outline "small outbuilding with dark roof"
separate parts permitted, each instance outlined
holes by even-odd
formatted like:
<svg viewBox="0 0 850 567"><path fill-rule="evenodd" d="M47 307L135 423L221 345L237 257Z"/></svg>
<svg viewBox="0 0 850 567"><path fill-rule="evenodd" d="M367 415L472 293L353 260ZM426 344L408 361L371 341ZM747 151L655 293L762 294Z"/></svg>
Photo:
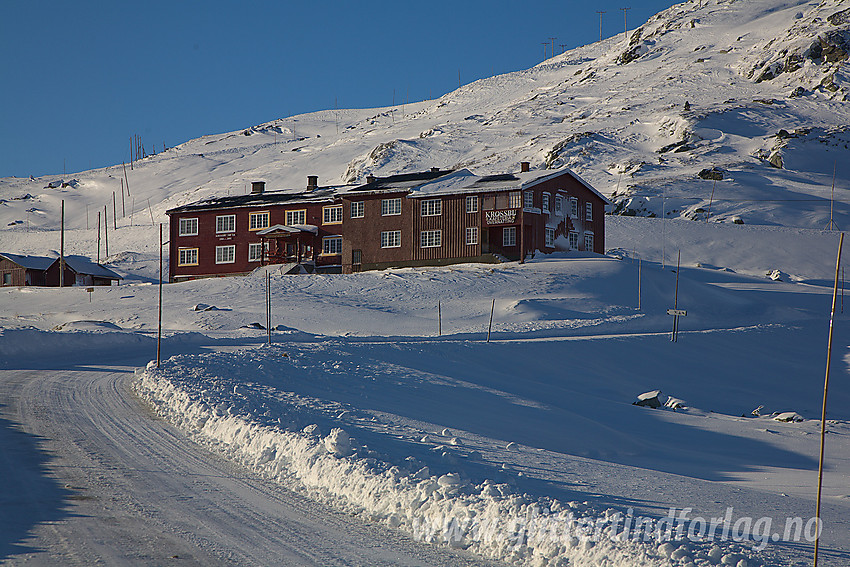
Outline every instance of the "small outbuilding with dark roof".
<svg viewBox="0 0 850 567"><path fill-rule="evenodd" d="M64 279L64 286L110 286L114 281L117 285L123 278L113 271L83 256L67 255L63 258L65 262ZM59 286L60 258L55 258L45 272L46 286Z"/></svg>
<svg viewBox="0 0 850 567"><path fill-rule="evenodd" d="M45 286L45 272L54 260L53 258L36 256L21 255L9 253L0 253L0 286Z"/></svg>

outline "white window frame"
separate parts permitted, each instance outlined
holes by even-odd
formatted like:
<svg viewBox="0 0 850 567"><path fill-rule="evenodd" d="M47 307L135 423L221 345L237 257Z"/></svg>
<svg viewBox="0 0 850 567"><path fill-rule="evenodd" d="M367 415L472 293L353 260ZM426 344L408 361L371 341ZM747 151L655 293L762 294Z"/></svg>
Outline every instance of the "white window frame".
<svg viewBox="0 0 850 567"><path fill-rule="evenodd" d="M509 192L509 208L513 209L517 209L521 207L523 197L520 191Z"/></svg>
<svg viewBox="0 0 850 567"><path fill-rule="evenodd" d="M465 232L465 241L466 245L477 245L479 242L479 227L466 227Z"/></svg>
<svg viewBox="0 0 850 567"><path fill-rule="evenodd" d="M263 257L268 258L269 241L258 243L248 243L248 262L258 262L262 261Z"/></svg>
<svg viewBox="0 0 850 567"><path fill-rule="evenodd" d="M215 264L228 264L235 263L236 257L236 246L234 245L215 246Z"/></svg>
<svg viewBox="0 0 850 567"><path fill-rule="evenodd" d="M199 234L198 229L199 222L197 216L192 218L179 218L179 230L178 232L179 236L196 236Z"/></svg>
<svg viewBox="0 0 850 567"><path fill-rule="evenodd" d="M262 230L270 226L270 213L267 211L262 211L260 212L253 212L249 213L249 231L255 231Z"/></svg>
<svg viewBox="0 0 850 567"><path fill-rule="evenodd" d="M402 209L401 198L393 198L389 199L381 199L381 216L392 216L401 215Z"/></svg>
<svg viewBox="0 0 850 567"><path fill-rule="evenodd" d="M420 212L422 217L429 216L441 216L442 208L442 200L438 198L439 199L424 199L421 201Z"/></svg>
<svg viewBox="0 0 850 567"><path fill-rule="evenodd" d="M332 236L324 237L322 240L322 255L342 255L343 239L341 235L334 235Z"/></svg>
<svg viewBox="0 0 850 567"><path fill-rule="evenodd" d="M560 195L556 195L555 198L555 214L560 216L563 212L563 197Z"/></svg>
<svg viewBox="0 0 850 567"><path fill-rule="evenodd" d="M230 215L224 215L216 216L216 234L232 233L236 232L236 217L235 213Z"/></svg>
<svg viewBox="0 0 850 567"><path fill-rule="evenodd" d="M584 236L585 251L593 252L594 248L594 233L587 232Z"/></svg>
<svg viewBox="0 0 850 567"><path fill-rule="evenodd" d="M479 204L477 195L466 196L466 213L479 213Z"/></svg>
<svg viewBox="0 0 850 567"><path fill-rule="evenodd" d="M401 230L394 230L392 231L382 231L380 235L381 240L380 243L382 248L396 248L401 247Z"/></svg>
<svg viewBox="0 0 850 567"><path fill-rule="evenodd" d="M542 211L546 213L550 213L550 207L551 195L548 193L543 192L545 193L542 193Z"/></svg>
<svg viewBox="0 0 850 567"><path fill-rule="evenodd" d="M350 204L350 218L365 218L365 201L352 201Z"/></svg>
<svg viewBox="0 0 850 567"><path fill-rule="evenodd" d="M570 249L574 250L578 250L579 236L578 232L574 231L570 231L568 237L569 235L569 245Z"/></svg>
<svg viewBox="0 0 850 567"><path fill-rule="evenodd" d="M545 242L545 246L550 248L554 247L555 235L555 228L545 227L544 230Z"/></svg>
<svg viewBox="0 0 850 567"><path fill-rule="evenodd" d="M420 232L420 248L432 248L441 247L441 230L425 230Z"/></svg>
<svg viewBox="0 0 850 567"><path fill-rule="evenodd" d="M503 247L509 247L516 246L516 227L512 226L510 227L504 227L502 233L503 239L502 243Z"/></svg>
<svg viewBox="0 0 850 567"><path fill-rule="evenodd" d="M296 210L289 210L285 211L285 225L288 226L301 225L305 225L307 219L306 217L307 213L307 209L298 209Z"/></svg>
<svg viewBox="0 0 850 567"><path fill-rule="evenodd" d="M588 221L592 221L593 219L593 207L592 202L586 202L585 207L585 220Z"/></svg>
<svg viewBox="0 0 850 567"><path fill-rule="evenodd" d="M323 207L323 224L342 224L343 220L343 207L340 203L339 205L331 205Z"/></svg>
<svg viewBox="0 0 850 567"><path fill-rule="evenodd" d="M196 266L200 263L198 262L199 256L199 248L178 248L178 266Z"/></svg>
<svg viewBox="0 0 850 567"><path fill-rule="evenodd" d="M578 216L578 199L574 197L570 197L570 217L575 218L579 217Z"/></svg>

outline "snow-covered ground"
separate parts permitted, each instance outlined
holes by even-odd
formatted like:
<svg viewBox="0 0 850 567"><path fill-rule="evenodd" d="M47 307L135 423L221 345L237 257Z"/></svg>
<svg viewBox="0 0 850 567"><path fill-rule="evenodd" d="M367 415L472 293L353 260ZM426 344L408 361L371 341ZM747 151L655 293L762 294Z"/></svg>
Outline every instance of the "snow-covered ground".
<svg viewBox="0 0 850 567"><path fill-rule="evenodd" d="M847 227L847 72L842 50L850 45L850 14L845 1L709 0L675 5L630 34L567 52L526 71L479 80L439 99L387 109L325 111L193 140L133 164L61 176L0 179L0 252L43 255L59 251L59 202L66 201L66 253L97 256L97 213L110 220L108 266L126 278L120 287L85 289L0 288L0 364L15 381L23 370L87 367L105 359L140 365L134 389L155 410L199 443L274 482L417 539L526 565L803 565L810 561L826 344L838 232L825 230L830 220ZM471 167L477 174L513 171L521 159L540 169L568 165L614 200L621 216L607 216L606 256L563 254L517 263L389 270L348 275L272 276L273 345L265 345L264 277L221 278L164 286L164 360L159 369L143 363L156 355L159 231L166 209L213 195L244 193L252 180L266 180L269 190L300 190L306 175L319 174L321 184L359 182L365 177L440 167ZM841 300L836 318L824 484L822 564L850 565L850 328ZM677 307L685 310L677 343L670 342L678 254L682 254ZM669 407L651 408L631 404L654 389ZM650 520L663 537L643 539ZM696 175L715 166L718 181Z"/></svg>

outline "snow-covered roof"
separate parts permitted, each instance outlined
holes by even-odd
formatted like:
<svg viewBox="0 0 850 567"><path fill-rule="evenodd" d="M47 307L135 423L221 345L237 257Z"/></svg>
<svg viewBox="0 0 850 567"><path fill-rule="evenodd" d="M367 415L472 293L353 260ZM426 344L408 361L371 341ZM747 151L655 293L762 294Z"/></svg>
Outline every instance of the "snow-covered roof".
<svg viewBox="0 0 850 567"><path fill-rule="evenodd" d="M124 278L111 270L99 264L84 256L72 255L66 255L64 258L66 266L78 274L89 275L97 277L112 279L122 279ZM56 258L51 261L51 265L60 259Z"/></svg>
<svg viewBox="0 0 850 567"><path fill-rule="evenodd" d="M566 167L554 171L543 170L515 173L478 176L467 169L462 169L428 183L415 187L409 197L414 198L422 198L434 195L444 195L466 193L509 191L514 191L528 188L547 180L567 173L609 205L609 200L574 172Z"/></svg>
<svg viewBox="0 0 850 567"><path fill-rule="evenodd" d="M290 203L331 202L344 186L326 186L311 191L289 192L275 192L253 193L245 195L219 197L215 197L198 201L170 209L165 213L169 214L194 211L230 208L253 207L257 206Z"/></svg>
<svg viewBox="0 0 850 567"><path fill-rule="evenodd" d="M55 258L46 257L22 255L7 253L0 253L0 257L2 257L17 264L26 269L41 270L46 270L53 262Z"/></svg>
<svg viewBox="0 0 850 567"><path fill-rule="evenodd" d="M377 178L372 181L362 185L350 188L341 193L346 196L379 193L410 191L426 183L435 179L450 175L451 171L430 170L432 171L421 172L406 174L400 174Z"/></svg>

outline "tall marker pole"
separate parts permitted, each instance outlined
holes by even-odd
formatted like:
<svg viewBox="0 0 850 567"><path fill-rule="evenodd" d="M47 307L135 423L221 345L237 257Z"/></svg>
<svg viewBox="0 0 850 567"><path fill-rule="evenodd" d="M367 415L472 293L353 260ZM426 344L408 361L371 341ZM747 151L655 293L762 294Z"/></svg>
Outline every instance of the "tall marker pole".
<svg viewBox="0 0 850 567"><path fill-rule="evenodd" d="M825 445L827 396L829 381L835 311L837 299L838 281L839 268L843 243L844 233L842 232L839 239L838 253L836 263L834 286L828 338L827 356L822 410L820 454L819 462L817 496L816 509L816 535L814 553L814 567L817 567L818 562L819 540L822 527L820 518L823 470Z"/></svg>
<svg viewBox="0 0 850 567"><path fill-rule="evenodd" d="M64 287L65 264L64 245L64 198L61 202L61 218L60 225L61 223L60 238L60 266L59 283L59 287Z"/></svg>
<svg viewBox="0 0 850 567"><path fill-rule="evenodd" d="M160 365L161 355L161 342L162 320L162 301L163 279L163 224L160 222L159 239L160 243L159 278L158 303L158 320L157 343L157 369Z"/></svg>
<svg viewBox="0 0 850 567"><path fill-rule="evenodd" d="M495 299L492 300L490 319L488 328L487 341L485 342L489 343L490 342L490 338L492 327L493 316L495 303Z"/></svg>

